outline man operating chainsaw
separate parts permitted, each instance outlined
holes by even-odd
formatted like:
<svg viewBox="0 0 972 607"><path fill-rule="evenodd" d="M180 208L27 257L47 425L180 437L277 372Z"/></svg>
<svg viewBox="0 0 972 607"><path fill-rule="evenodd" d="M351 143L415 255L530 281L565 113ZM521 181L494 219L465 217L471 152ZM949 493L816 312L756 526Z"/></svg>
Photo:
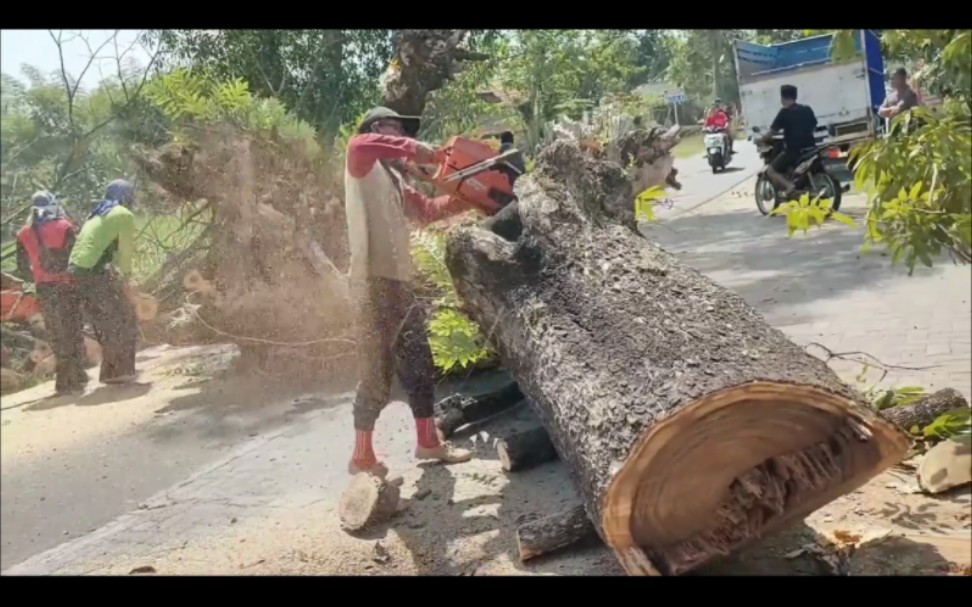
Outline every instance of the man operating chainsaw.
<svg viewBox="0 0 972 607"><path fill-rule="evenodd" d="M418 118L401 116L388 108L377 107L368 113L348 145L345 178L345 203L351 253L351 284L355 304L358 308L359 362L361 369L353 411L356 440L349 473L367 472L384 477L389 470L377 459L372 443L375 422L389 400L393 374L397 374L415 418L417 437L415 456L419 459L455 463L468 461L472 454L440 440L434 421L434 395L435 371L427 334L427 315L411 288L414 270L410 252L409 218L423 225L472 208L465 201L447 196L429 198L408 185L403 179L404 161L419 165L433 164L441 160L441 154L430 146L404 134L417 132Z"/></svg>

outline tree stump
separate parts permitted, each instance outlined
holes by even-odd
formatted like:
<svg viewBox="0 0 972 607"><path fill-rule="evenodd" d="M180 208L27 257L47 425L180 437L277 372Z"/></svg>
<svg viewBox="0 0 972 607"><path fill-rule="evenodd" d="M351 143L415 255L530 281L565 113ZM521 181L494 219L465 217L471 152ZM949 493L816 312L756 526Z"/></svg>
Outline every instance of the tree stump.
<svg viewBox="0 0 972 607"><path fill-rule="evenodd" d="M619 164L586 158L575 144L555 142L542 153L537 172L517 182L519 237L513 242L477 225L458 229L449 238L446 260L458 292L474 319L489 330L498 354L535 410L573 476L595 528L629 574L680 574L746 546L764 534L796 522L838 497L855 489L903 458L910 440L902 430L873 412L859 393L841 382L827 366L773 328L739 296L684 265L637 233L630 174Z"/></svg>

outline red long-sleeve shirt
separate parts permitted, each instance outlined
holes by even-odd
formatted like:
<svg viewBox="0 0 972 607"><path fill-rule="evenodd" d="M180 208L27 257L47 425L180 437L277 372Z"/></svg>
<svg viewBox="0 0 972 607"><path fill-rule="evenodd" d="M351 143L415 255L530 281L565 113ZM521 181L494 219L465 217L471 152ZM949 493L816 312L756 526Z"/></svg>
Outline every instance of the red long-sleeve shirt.
<svg viewBox="0 0 972 607"><path fill-rule="evenodd" d="M355 135L349 142L347 154L347 170L351 177L359 179L367 175L372 169L375 163L380 160L396 159L413 160L416 154L418 142L411 138L373 133ZM464 211L470 208L465 201L445 195L433 198L426 196L403 181L402 186L406 216L424 225Z"/></svg>

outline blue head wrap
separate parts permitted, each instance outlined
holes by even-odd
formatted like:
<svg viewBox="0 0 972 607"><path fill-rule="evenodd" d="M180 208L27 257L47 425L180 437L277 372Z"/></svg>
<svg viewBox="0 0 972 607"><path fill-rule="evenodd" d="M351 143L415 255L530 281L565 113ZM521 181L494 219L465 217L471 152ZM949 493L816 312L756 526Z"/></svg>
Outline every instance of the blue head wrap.
<svg viewBox="0 0 972 607"><path fill-rule="evenodd" d="M134 199L134 186L129 182L121 178L110 183L105 194L105 198L98 203L89 217L103 216L109 212L115 207L123 203L131 203Z"/></svg>

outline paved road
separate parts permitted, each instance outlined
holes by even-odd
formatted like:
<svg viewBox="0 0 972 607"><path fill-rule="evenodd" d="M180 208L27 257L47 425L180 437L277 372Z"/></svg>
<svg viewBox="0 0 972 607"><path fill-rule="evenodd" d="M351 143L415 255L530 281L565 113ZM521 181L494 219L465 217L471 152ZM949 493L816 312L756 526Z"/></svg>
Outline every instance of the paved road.
<svg viewBox="0 0 972 607"><path fill-rule="evenodd" d="M724 192L728 191L756 174L762 166L762 162L757 153L754 145L747 141L735 141L735 153L731 162L724 172L713 174L704 156L678 159L674 165L679 171L679 179L683 185L683 189L671 197L677 211L685 212L714 199Z"/></svg>

